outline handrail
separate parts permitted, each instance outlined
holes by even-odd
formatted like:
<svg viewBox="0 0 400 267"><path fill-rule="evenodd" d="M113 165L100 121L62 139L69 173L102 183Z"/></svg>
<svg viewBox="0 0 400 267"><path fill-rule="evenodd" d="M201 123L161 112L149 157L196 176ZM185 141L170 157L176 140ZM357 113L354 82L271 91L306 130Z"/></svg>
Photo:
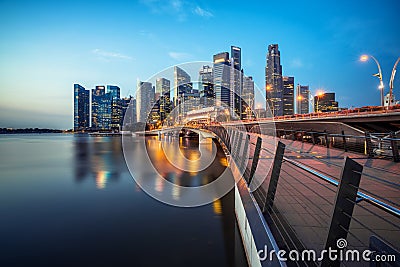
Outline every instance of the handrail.
<svg viewBox="0 0 400 267"><path fill-rule="evenodd" d="M398 209L365 193L359 192L357 194L358 197L379 208L399 218L400 218L400 209ZM310 173L323 180L328 182L333 185L338 186L339 182L327 176L320 173L315 170L300 163L290 159L286 157L284 157L284 161L285 161L302 169Z"/></svg>

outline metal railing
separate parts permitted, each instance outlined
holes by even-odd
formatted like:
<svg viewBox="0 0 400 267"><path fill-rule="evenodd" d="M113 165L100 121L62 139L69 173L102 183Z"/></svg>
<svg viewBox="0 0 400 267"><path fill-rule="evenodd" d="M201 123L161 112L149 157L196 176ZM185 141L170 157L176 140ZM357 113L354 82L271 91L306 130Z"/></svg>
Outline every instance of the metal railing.
<svg viewBox="0 0 400 267"><path fill-rule="evenodd" d="M262 135L260 129L255 128L247 132L243 126L233 127L206 126L206 129L215 133L228 149L234 162L239 169L258 203L271 230L281 248L302 251L309 249L321 250L328 247L336 247L336 240L347 239L347 249L363 249L374 248L380 243L382 251L393 251L398 253L400 246L400 227L400 186L399 182L400 172L392 162L393 167L378 166L362 158L354 160L343 156L323 157L311 151L292 146L290 142L282 143L274 137ZM370 134L371 144L375 142L374 138L379 138L381 146L383 141L398 142L397 138L393 138L386 135ZM322 261L322 266L354 265L354 262L329 261ZM318 266L318 262L310 260L291 263L298 266ZM324 138L336 137L343 138L344 136L322 134ZM366 138L357 137L367 142ZM315 235L309 233L311 228ZM341 163L345 158L345 164Z"/></svg>

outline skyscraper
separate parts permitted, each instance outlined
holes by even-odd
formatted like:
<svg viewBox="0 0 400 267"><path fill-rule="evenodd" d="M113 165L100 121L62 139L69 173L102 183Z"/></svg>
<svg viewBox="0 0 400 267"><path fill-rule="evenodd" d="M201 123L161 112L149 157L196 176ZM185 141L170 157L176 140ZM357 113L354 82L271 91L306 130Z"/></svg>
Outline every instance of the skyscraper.
<svg viewBox="0 0 400 267"><path fill-rule="evenodd" d="M138 81L137 88L136 106L137 118L137 122L142 122L146 123L147 121L154 104L154 100L155 96L154 88L150 82L144 82Z"/></svg>
<svg viewBox="0 0 400 267"><path fill-rule="evenodd" d="M230 78L231 72L230 68L229 53L227 52L223 52L217 54L213 56L213 64L214 62L213 68L214 90L216 102L216 105L225 105L232 108L231 104L230 83Z"/></svg>
<svg viewBox="0 0 400 267"><path fill-rule="evenodd" d="M248 119L252 117L252 112L254 112L254 82L251 76L243 76L243 80L242 97L241 95L242 103L242 119Z"/></svg>
<svg viewBox="0 0 400 267"><path fill-rule="evenodd" d="M280 63L280 52L277 44L272 44L268 46L267 61L265 73L266 87L266 96L267 106L270 106L272 112L274 116L283 116L283 94L282 71L282 67Z"/></svg>
<svg viewBox="0 0 400 267"><path fill-rule="evenodd" d="M283 115L294 115L294 77L290 77L284 76L282 80L283 80Z"/></svg>
<svg viewBox="0 0 400 267"><path fill-rule="evenodd" d="M231 103L231 107L233 107L233 111L239 116L241 115L242 111L241 99L242 89L242 85L243 75L241 67L241 48L235 46L231 46L231 81L231 95L230 99Z"/></svg>
<svg viewBox="0 0 400 267"><path fill-rule="evenodd" d="M124 125L124 126L129 125L135 124L137 120L136 109L136 99L135 99L131 96L127 97L121 99L122 120L121 126ZM129 113L126 112L130 111L129 112Z"/></svg>
<svg viewBox="0 0 400 267"><path fill-rule="evenodd" d="M175 108L178 107L179 114L186 114L186 112L196 109L200 107L200 102L199 104L200 96L198 90L193 90L193 85L191 81L191 76L182 69L176 66L174 68L175 92Z"/></svg>
<svg viewBox="0 0 400 267"><path fill-rule="evenodd" d="M296 104L297 102L296 107L297 114L308 114L309 112L309 101L310 103L309 94L310 96L309 86L307 85L305 86L298 84L296 90L296 100L297 98Z"/></svg>
<svg viewBox="0 0 400 267"><path fill-rule="evenodd" d="M123 122L122 119L123 119L120 95L120 88L117 86L111 85L107 85L107 91L110 95L111 99L111 126L110 124L111 129L114 129L119 130L119 129Z"/></svg>
<svg viewBox="0 0 400 267"><path fill-rule="evenodd" d="M322 93L324 94L316 95L314 98L314 112L327 112L338 111L338 103L335 99L335 93Z"/></svg>
<svg viewBox="0 0 400 267"><path fill-rule="evenodd" d="M92 89L92 128L96 130L111 130L111 108L112 98L110 93L105 93L105 86L96 86L95 89Z"/></svg>
<svg viewBox="0 0 400 267"><path fill-rule="evenodd" d="M199 78L200 102L203 107L209 107L213 106L215 101L214 100L215 97L214 93L213 74L213 68L207 65L203 65L199 72Z"/></svg>
<svg viewBox="0 0 400 267"><path fill-rule="evenodd" d="M167 117L171 110L170 95L170 80L163 78L157 78L156 81L156 94L159 94L159 106L160 118L162 121Z"/></svg>
<svg viewBox="0 0 400 267"><path fill-rule="evenodd" d="M84 87L78 84L74 84L74 131L77 131L85 129L90 127L90 91L85 89Z"/></svg>

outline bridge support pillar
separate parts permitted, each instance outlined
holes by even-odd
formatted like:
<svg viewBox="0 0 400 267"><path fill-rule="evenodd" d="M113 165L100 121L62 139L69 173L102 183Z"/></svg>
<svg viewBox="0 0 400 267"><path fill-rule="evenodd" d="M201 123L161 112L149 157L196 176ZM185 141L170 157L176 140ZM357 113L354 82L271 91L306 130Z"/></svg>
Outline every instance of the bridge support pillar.
<svg viewBox="0 0 400 267"><path fill-rule="evenodd" d="M347 147L345 134L343 130L341 131L342 135L343 147L345 152L347 152L348 151Z"/></svg>
<svg viewBox="0 0 400 267"><path fill-rule="evenodd" d="M357 193L361 177L363 166L348 157L346 157L345 163L342 172L336 195L335 204L325 248L328 252L329 249L344 249L337 246L337 244L339 239L346 239L347 237L352 216L357 197ZM330 266L340 266L340 260L333 261L326 256L321 263L321 267Z"/></svg>
<svg viewBox="0 0 400 267"><path fill-rule="evenodd" d="M365 147L366 153L368 156L368 158L372 158L373 156L373 150L372 146L371 137L370 133L366 131L365 134Z"/></svg>
<svg viewBox="0 0 400 267"><path fill-rule="evenodd" d="M394 132L391 132L390 135L391 141L391 145L393 157L393 161L395 162L399 162L400 160L399 152L398 148L398 144L396 140L395 141L396 137L396 136Z"/></svg>

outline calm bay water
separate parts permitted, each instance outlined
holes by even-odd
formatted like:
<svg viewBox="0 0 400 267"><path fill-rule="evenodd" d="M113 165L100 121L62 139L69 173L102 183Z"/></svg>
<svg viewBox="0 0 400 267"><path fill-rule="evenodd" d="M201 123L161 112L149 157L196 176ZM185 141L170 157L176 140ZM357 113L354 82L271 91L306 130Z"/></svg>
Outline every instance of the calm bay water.
<svg viewBox="0 0 400 267"><path fill-rule="evenodd" d="M0 135L0 266L246 266L245 257L235 221L233 192L211 204L195 208L182 208L166 205L152 198L142 191L131 176L126 166L121 148L121 140L117 137L97 137L48 134L50 135ZM218 146L218 159L209 170L200 174L210 179L224 168L224 155ZM195 157L199 153L194 139L181 146L186 157ZM155 138L148 139L150 157L159 157L150 153L159 153L153 148L158 146L160 141ZM184 172L180 177L187 182L191 177L195 181L204 181L203 177L197 177ZM171 170L166 162L166 169ZM165 164L159 164L160 168Z"/></svg>

